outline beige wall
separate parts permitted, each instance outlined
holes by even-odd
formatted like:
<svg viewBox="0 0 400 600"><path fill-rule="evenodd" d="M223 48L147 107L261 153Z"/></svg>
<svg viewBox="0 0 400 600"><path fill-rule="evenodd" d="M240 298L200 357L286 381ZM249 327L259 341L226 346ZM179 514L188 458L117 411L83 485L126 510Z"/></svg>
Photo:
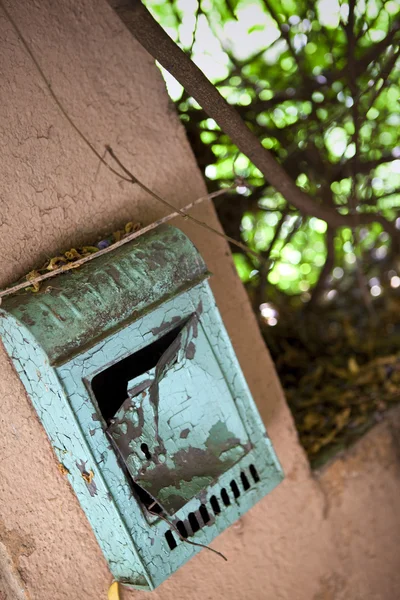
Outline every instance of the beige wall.
<svg viewBox="0 0 400 600"><path fill-rule="evenodd" d="M160 600L201 598L316 600L371 598L393 600L400 597L399 561L397 557L400 522L396 499L400 490L398 464L387 425L379 428L386 454L378 456L363 443L356 452L367 452L364 464L358 454L338 462L320 479L311 476L268 354L259 333L245 293L235 273L227 245L222 240L187 223L178 222L202 252L213 274L212 286L242 366L285 471L287 480L213 544L230 558L226 564L204 550L152 595ZM63 118L0 9L0 285L7 285L49 255L132 220L147 224L166 211L155 200L129 184L119 182L102 167L97 175L98 162ZM7 3L56 91L75 121L100 151L107 142L146 184L180 207L206 191L178 118L170 105L161 76L150 58L132 38L105 2L90 0L37 0L33 2L16 1ZM3 350L0 347L0 599L67 600L102 600L112 579L91 530L67 481L58 470L48 440ZM195 213L211 224L218 225L213 209L205 204ZM149 594L124 592L124 598L146 598Z"/></svg>

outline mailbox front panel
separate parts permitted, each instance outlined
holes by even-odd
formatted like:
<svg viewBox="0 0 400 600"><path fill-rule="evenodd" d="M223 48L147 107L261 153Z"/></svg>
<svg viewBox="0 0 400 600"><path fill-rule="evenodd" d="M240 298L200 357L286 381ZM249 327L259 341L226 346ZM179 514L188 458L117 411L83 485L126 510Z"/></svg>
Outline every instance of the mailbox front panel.
<svg viewBox="0 0 400 600"><path fill-rule="evenodd" d="M85 467L88 472L99 465L111 497L123 517L153 587L158 585L199 550L196 546L186 544L181 537L206 545L280 482L282 473L239 366L207 282L167 302L152 313L133 323L56 370L90 448L95 462ZM170 524L156 516L163 510ZM142 359L146 349L150 349L150 358Z"/></svg>

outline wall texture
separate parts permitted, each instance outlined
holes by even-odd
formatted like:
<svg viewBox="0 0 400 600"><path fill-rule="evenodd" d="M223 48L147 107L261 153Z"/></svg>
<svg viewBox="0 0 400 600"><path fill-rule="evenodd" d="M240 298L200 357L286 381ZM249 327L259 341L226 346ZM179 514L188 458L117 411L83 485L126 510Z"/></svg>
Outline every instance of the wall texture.
<svg viewBox="0 0 400 600"><path fill-rule="evenodd" d="M213 274L212 286L242 366L287 476L286 481L213 544L230 558L226 564L204 550L152 595L155 599L169 600L178 597L240 600L273 598L289 600L392 599L400 597L400 573L398 561L400 522L398 507L400 479L393 424L383 424L346 457L337 461L316 480L311 476L268 354L259 333L245 293L235 273L225 241L185 222L178 222L202 252ZM57 251L96 238L131 219L147 224L165 212L164 207L132 185L116 180L96 159L64 119L4 15L0 9L0 285L5 286ZM7 3L56 92L74 120L100 152L108 143L142 181L180 207L206 191L182 128L170 103L161 76L150 58L133 39L105 2L90 0L38 0L29 3L18 0ZM43 430L2 348L0 348L0 599L67 600L100 600L106 597L111 578L94 537L72 491L57 465ZM212 207L204 205L194 214L219 227ZM124 598L146 598L148 594L124 592Z"/></svg>

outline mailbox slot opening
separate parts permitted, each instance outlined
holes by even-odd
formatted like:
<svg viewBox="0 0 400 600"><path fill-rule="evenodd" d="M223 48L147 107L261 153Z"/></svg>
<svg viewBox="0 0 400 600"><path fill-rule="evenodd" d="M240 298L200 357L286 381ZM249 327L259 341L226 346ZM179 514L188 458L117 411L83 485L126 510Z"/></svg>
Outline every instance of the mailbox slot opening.
<svg viewBox="0 0 400 600"><path fill-rule="evenodd" d="M91 386L99 408L104 419L108 424L116 413L128 397L128 382L133 379L154 368L164 353L179 334L188 321L185 319L176 327L149 345L135 353L110 366L96 375L91 382Z"/></svg>

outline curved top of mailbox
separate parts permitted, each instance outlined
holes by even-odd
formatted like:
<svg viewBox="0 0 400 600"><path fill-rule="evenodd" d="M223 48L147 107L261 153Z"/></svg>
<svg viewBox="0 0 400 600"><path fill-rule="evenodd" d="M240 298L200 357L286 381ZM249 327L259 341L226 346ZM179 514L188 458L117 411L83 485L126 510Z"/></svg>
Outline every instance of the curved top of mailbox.
<svg viewBox="0 0 400 600"><path fill-rule="evenodd" d="M166 300L194 286L208 276L207 268L200 254L184 233L172 226L162 226L118 248L87 263L78 269L69 271L52 279L36 293L25 291L4 299L0 314L9 313L29 330L46 353L52 364L63 362L128 323L137 319Z"/></svg>

